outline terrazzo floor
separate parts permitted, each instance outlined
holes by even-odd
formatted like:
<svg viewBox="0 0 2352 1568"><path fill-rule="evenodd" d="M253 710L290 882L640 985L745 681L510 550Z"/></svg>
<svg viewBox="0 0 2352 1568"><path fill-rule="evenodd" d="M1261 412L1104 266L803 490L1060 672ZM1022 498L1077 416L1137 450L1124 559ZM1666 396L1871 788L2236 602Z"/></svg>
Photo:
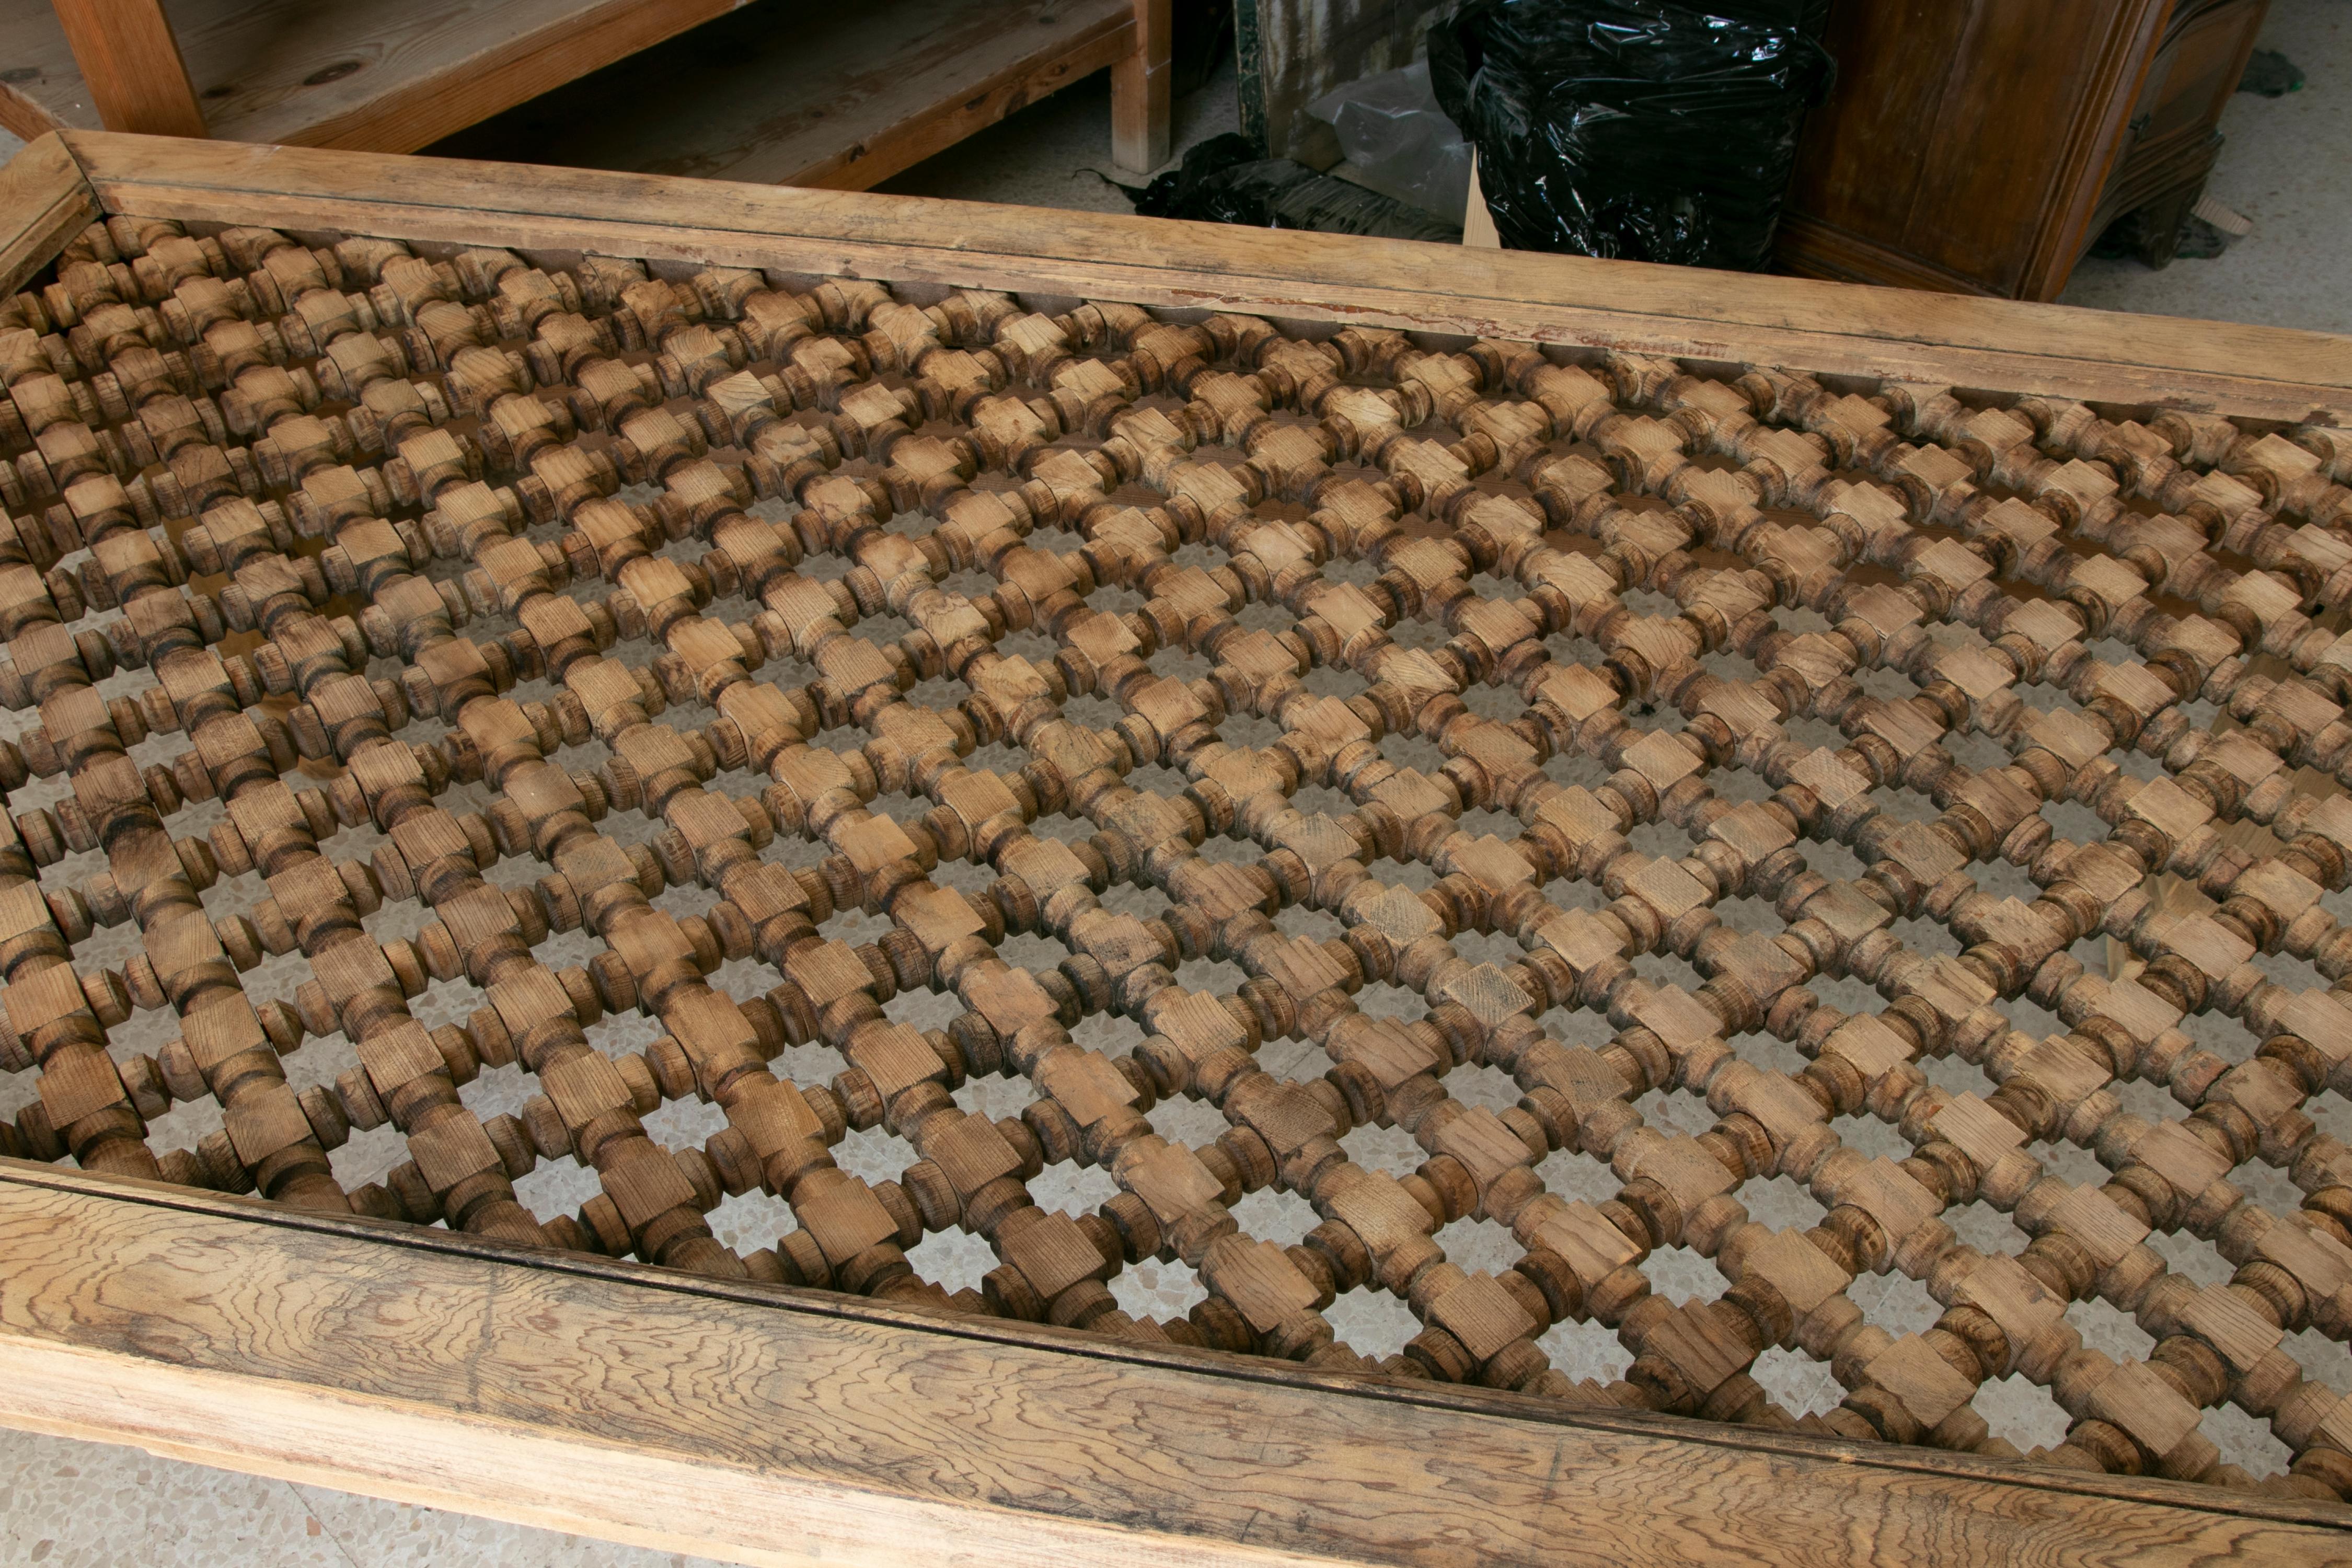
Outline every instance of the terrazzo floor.
<svg viewBox="0 0 2352 1568"><path fill-rule="evenodd" d="M530 1568L647 1568L700 1561L156 1458L137 1450L0 1431L0 1566L184 1563L193 1568L491 1563ZM2263 39L2305 68L2306 88L2282 100L2234 97L2221 124L2229 139L2209 189L2257 225L2222 257L2152 271L2133 261L2084 260L2063 298L2068 304L2352 332L2345 258L2352 254L2352 0L2274 0ZM887 191L1123 213L1128 201L1107 179L1108 79L1097 75L887 183ZM2060 1440L2064 1417L2043 1391L2014 1379L1984 1391L1977 1404L1997 1430L2022 1447ZM1790 1410L1829 1408L1838 1393L1826 1369L1787 1352L1768 1351L1755 1374ZM1358 1297L1328 1314L1349 1342L1375 1355L1397 1347L1413 1330L1402 1306ZM1898 1275L1855 1285L1855 1303L1893 1331L1927 1327L1937 1310L1922 1287ZM1561 1328L1544 1345L1570 1377L1619 1375L1626 1355L1606 1331ZM1176 108L1177 147L1236 126L1231 65ZM1118 1287L1129 1310L1180 1312L1193 1296L1190 1270L1180 1264L1127 1269ZM2261 1473L2277 1469L2284 1453L2256 1422L2221 1415L2206 1423L2226 1456ZM731 1244L769 1244L789 1211L756 1195L722 1204L713 1226ZM992 1260L978 1241L932 1237L916 1261L926 1274L953 1286L974 1281ZM1268 1192L1252 1195L1236 1212L1250 1232L1287 1240L1314 1222L1299 1199ZM1441 1239L1448 1255L1468 1268L1507 1266L1512 1248L1499 1227L1461 1221ZM577 1206L593 1189L593 1176L547 1170L526 1180L524 1199L543 1214ZM1816 1218L1811 1201L1784 1178L1744 1194L1758 1219L1780 1226ZM2084 1318L2087 1341L2112 1354L2145 1355L2150 1342L2128 1320L2095 1302ZM1724 1284L1708 1261L1689 1253L1649 1266L1663 1292L1719 1293ZM398 1158L395 1133L357 1134L336 1162L349 1182L370 1179ZM879 1180L903 1164L874 1134L854 1134L837 1152L845 1167ZM2291 1348L2331 1387L2352 1393L2352 1356L2317 1340ZM1680 1131L1703 1132L1712 1117L1685 1097L1652 1097L1643 1112ZM1092 1205L1106 1177L1087 1171L1056 1189L1051 1176L1031 1184L1040 1202ZM647 1020L600 1026L608 1049L635 1050L656 1032ZM162 1131L180 1147L209 1129L184 1106ZM692 1104L661 1111L672 1135L707 1136ZM1545 1022L1564 1037L1581 1040L1601 1021L1556 1015ZM1105 1046L1132 1045L1133 1025L1090 1020ZM943 1026L953 1005L931 999L937 1016L908 1009L918 1027ZM982 1085L957 1098L996 1116L1018 1106L987 1106ZM18 1085L0 1080L0 1117L17 1110ZM1447 1080L1455 1092L1480 1099L1468 1068ZM1563 1160L1546 1184L1578 1196ZM520 1107L520 1081L505 1085L516 1104L480 1103L482 1113ZM289 1058L299 1088L314 1054ZM1181 1125L1181 1101L1162 1131L1204 1135ZM2352 898L2329 900L2339 919L2352 918ZM249 983L274 995L268 965ZM0 732L22 728L23 715L0 715ZM0 159L19 144L0 132Z"/></svg>
<svg viewBox="0 0 2352 1568"><path fill-rule="evenodd" d="M2242 92L2233 96L2220 122L2226 142L2207 187L2209 194L2254 222L2256 227L2216 259L2179 261L2152 271L2135 260L2087 258L2077 267L2061 300L2064 304L2352 333L2352 0L2273 0L2258 47L2283 52L2305 72L2305 87L2275 100Z"/></svg>

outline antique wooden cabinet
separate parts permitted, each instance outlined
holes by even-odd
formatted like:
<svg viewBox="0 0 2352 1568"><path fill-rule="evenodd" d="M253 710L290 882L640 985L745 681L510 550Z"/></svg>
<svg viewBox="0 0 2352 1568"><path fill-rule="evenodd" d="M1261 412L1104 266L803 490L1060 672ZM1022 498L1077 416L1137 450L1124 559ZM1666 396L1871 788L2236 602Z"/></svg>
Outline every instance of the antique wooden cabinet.
<svg viewBox="0 0 2352 1568"><path fill-rule="evenodd" d="M2352 1551L2352 1403L2329 1385L2352 1322L2352 1152L2331 1128L2352 1072L2352 936L2332 912L2352 870L2352 812L2288 784L2294 765L2352 777L2352 643L2313 618L2352 588L2352 354L2342 338L1594 260L629 175L69 132L0 171L0 1421L746 1563L2320 1563ZM1977 1403L2021 1382L2059 1416L2049 1442L2011 1443ZM1828 1395L1795 1410L1766 1388L1764 1356L1803 1358ZM1553 1333L1595 1327L1615 1348L1597 1375L1554 1364ZM2146 963L2126 981L2074 955L2105 936ZM1407 1322L1390 1349L1349 1328L1368 1301Z"/></svg>
<svg viewBox="0 0 2352 1568"><path fill-rule="evenodd" d="M2128 241L2152 265L2170 259L2180 223L2197 199L2221 143L2215 126L2245 64L2265 9L2264 0L1840 0L1824 39L1841 69L1832 98L1810 117L1778 243L1781 264L1804 275L2030 300L2055 299L2084 249L2118 220L2129 219Z"/></svg>

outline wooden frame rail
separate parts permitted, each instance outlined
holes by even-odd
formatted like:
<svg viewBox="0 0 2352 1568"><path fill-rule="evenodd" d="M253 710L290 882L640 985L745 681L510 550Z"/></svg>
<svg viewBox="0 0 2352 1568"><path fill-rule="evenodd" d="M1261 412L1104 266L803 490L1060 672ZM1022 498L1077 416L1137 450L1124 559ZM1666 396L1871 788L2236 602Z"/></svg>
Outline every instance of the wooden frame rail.
<svg viewBox="0 0 2352 1568"><path fill-rule="evenodd" d="M2280 421L2352 419L2352 369L2336 335L1668 267L1168 222L1142 218L575 170L358 155L315 149L165 142L104 132L63 132L62 144L105 210L196 221L388 234L426 242L593 253L1119 299L1154 307L1240 310L1287 321L1346 321L1460 335L1495 335L1717 361L1802 364L1820 371L2114 400L2121 394L2149 406L2215 409Z"/></svg>
<svg viewBox="0 0 2352 1568"><path fill-rule="evenodd" d="M53 7L101 121L110 130L197 138L206 134L205 120L169 20L159 0L56 0Z"/></svg>
<svg viewBox="0 0 2352 1568"><path fill-rule="evenodd" d="M407 152L734 9L738 0L529 0L431 6L202 0L174 5L176 25L155 0L26 0L0 16L12 65L33 75L0 89L0 123L29 138L52 129L89 128L255 142Z"/></svg>
<svg viewBox="0 0 2352 1568"><path fill-rule="evenodd" d="M0 1179L0 1420L56 1435L134 1444L163 1456L748 1563L897 1563L933 1551L974 1563L1191 1564L1716 1562L1906 1564L2061 1561L2155 1568L2214 1561L2302 1567L2352 1554L2352 1516L2328 1506L2243 1500L2176 1483L2100 1479L1865 1445L1728 1433L1664 1417L1565 1415L1521 1396L1319 1376L1236 1358L1114 1346L1047 1329L964 1323L862 1302L572 1258L5 1162Z"/></svg>
<svg viewBox="0 0 2352 1568"><path fill-rule="evenodd" d="M458 3L173 0L19 0L0 7L0 53L13 69L0 88L0 123L30 140L51 130L86 129L394 153L418 151L458 134L506 156L848 189L866 188L1081 78L1111 70L1111 163L1139 176L1169 158L1171 0L1088 0L1003 6L987 0L892 0L842 15L733 0L462 0Z"/></svg>

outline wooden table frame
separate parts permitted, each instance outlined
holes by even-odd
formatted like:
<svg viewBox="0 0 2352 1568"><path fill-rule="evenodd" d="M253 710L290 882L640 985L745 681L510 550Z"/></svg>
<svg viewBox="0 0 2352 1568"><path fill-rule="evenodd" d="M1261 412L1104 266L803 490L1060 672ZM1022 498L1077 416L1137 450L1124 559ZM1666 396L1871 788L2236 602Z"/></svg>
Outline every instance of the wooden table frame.
<svg viewBox="0 0 2352 1568"><path fill-rule="evenodd" d="M736 0L594 0L525 19L491 47L458 51L437 68L410 69L388 85L366 67L378 40L357 37L342 42L343 58L317 72L318 79L215 83L194 76L161 0L35 0L41 9L52 10L99 121L110 130L195 137L215 134L251 140L243 123L257 97L284 102L259 107L262 133L277 140L405 152L733 9ZM26 137L75 124L54 100L71 79L51 76L49 90L0 89L0 121Z"/></svg>
<svg viewBox="0 0 2352 1568"><path fill-rule="evenodd" d="M2175 1484L1583 1409L1486 1390L1334 1376L1268 1361L1126 1344L1017 1324L942 1319L869 1301L682 1274L0 1161L0 1422L253 1471L744 1563L897 1562L928 1550L968 1562L1188 1563L1742 1561L1968 1563L2017 1561L2312 1563L2352 1557L2352 1510ZM89 222L110 213L403 237L427 250L461 243L961 284L1270 315L1295 328L1334 320L1808 368L2341 423L2352 406L2352 351L2330 336L1584 260L829 193L79 132L43 137L0 174L0 289L16 289Z"/></svg>

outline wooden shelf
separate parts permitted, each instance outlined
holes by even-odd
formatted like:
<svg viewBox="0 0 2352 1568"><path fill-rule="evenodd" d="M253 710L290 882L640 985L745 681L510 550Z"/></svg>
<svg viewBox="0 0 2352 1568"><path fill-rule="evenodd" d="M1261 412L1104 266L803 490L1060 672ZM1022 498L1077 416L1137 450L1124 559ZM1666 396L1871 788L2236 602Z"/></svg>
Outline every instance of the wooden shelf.
<svg viewBox="0 0 2352 1568"><path fill-rule="evenodd" d="M740 0L170 0L165 8L210 134L215 139L390 152L411 151L736 8ZM0 6L0 125L29 139L52 129L98 129L100 116L48 0L5 0Z"/></svg>
<svg viewBox="0 0 2352 1568"><path fill-rule="evenodd" d="M835 13L768 0L477 126L431 149L437 153L615 170L847 189L867 188L1048 93L1136 52L1133 0L878 0Z"/></svg>

